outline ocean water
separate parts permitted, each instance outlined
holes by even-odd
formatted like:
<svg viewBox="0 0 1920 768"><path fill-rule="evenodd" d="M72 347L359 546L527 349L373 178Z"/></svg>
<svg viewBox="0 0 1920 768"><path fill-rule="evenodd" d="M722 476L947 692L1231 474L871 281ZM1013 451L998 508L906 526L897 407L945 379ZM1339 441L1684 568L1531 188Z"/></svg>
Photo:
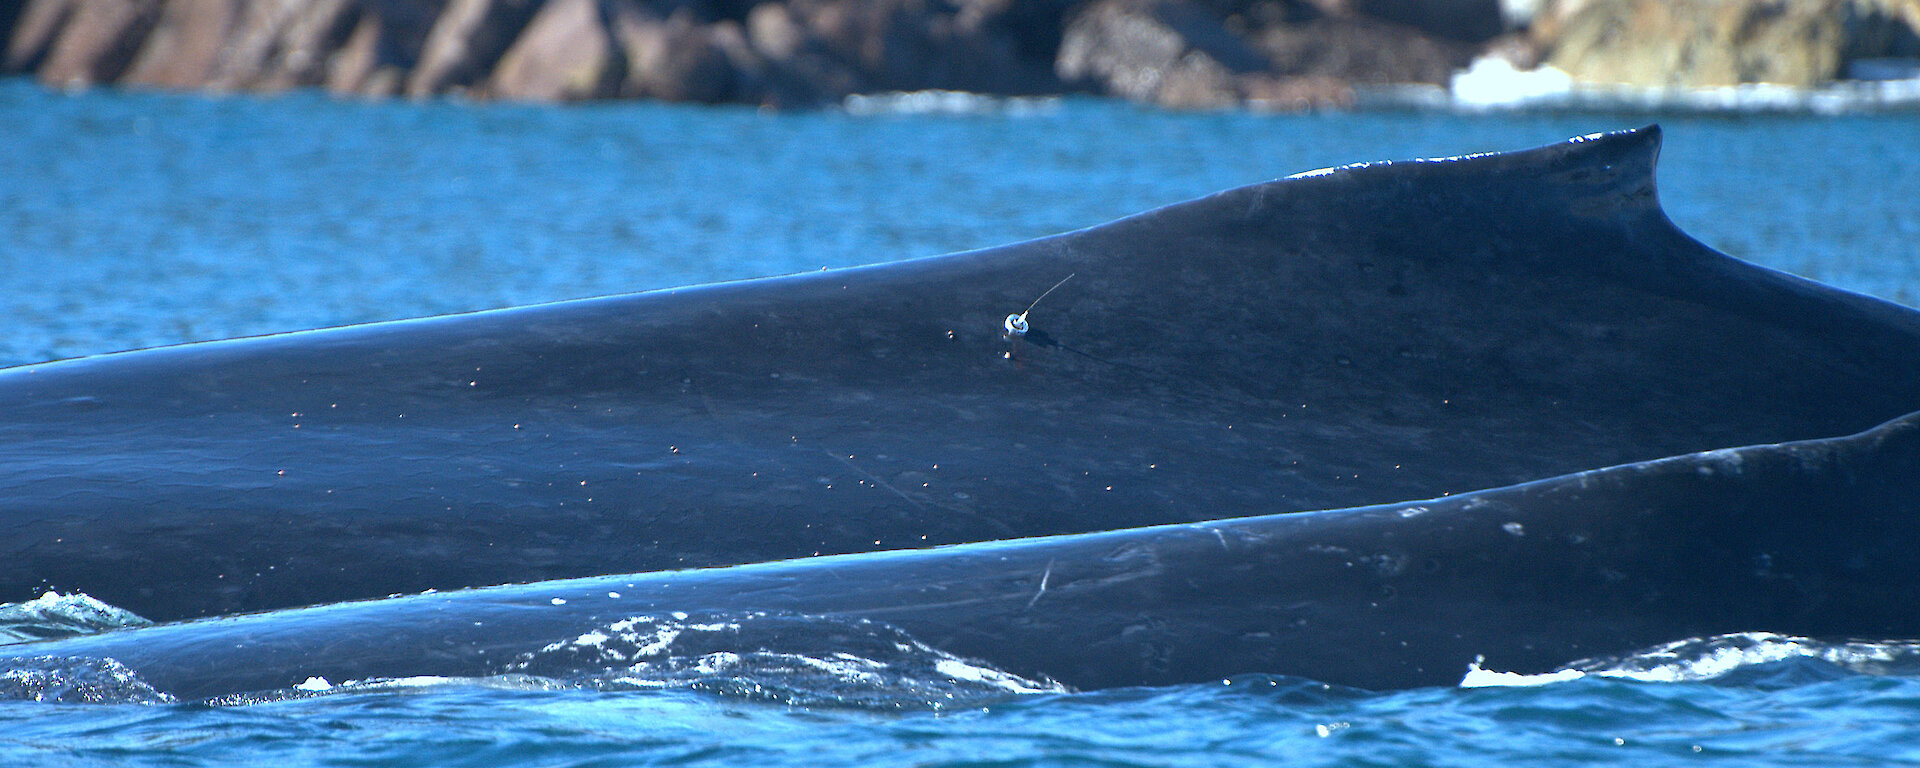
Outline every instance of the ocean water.
<svg viewBox="0 0 1920 768"><path fill-rule="evenodd" d="M1370 692L1333 688L1307 680L1249 675L1204 685L1005 697L945 711L790 705L695 691L530 690L466 683L312 697L235 707L192 705L54 705L31 702L0 702L0 762L10 765L626 766L637 765L744 766L1233 766L1275 764L1314 766L1638 765L1843 766L1907 765L1920 760L1920 682L1912 676L1850 674L1818 663L1773 664L1732 682L1645 682L1592 677L1540 686Z"/></svg>
<svg viewBox="0 0 1920 768"><path fill-rule="evenodd" d="M1097 100L907 102L936 108L790 114L649 104L573 106L339 101L308 93L261 99L95 91L66 95L14 80L0 88L0 366L197 340L462 311L882 261L995 245L1085 226L1225 188L1332 164L1528 147L1590 132L1661 122L1667 135L1659 179L1668 213L1699 240L1741 258L1911 305L1920 294L1920 115L1384 112L1298 115L1166 113ZM1581 765L1606 762L1838 766L1920 763L1920 670L1905 647L1848 648L1779 641L1721 641L1683 653L1624 660L1588 674L1378 694L1255 674L1194 686L1078 693L971 690L958 697L858 695L720 676L684 685L557 685L511 678L351 688L242 705L0 702L0 765L1169 765Z"/></svg>

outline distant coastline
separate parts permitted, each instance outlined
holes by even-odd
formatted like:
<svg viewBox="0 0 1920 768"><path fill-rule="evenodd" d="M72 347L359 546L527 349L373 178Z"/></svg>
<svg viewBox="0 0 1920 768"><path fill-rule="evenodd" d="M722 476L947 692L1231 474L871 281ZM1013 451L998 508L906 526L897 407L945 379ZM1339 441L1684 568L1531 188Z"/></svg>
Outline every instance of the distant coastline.
<svg viewBox="0 0 1920 768"><path fill-rule="evenodd" d="M1537 104L1576 106L1669 104L1708 109L1726 102L1817 111L1837 105L1920 105L1920 0L26 0L0 5L0 74L27 75L58 89L112 86L191 91L264 92L315 87L340 96L428 98L448 96L535 102L642 99L797 108L837 105L864 94L950 90L1004 96L1093 93L1178 109L1248 108L1286 111L1441 99L1470 107Z"/></svg>

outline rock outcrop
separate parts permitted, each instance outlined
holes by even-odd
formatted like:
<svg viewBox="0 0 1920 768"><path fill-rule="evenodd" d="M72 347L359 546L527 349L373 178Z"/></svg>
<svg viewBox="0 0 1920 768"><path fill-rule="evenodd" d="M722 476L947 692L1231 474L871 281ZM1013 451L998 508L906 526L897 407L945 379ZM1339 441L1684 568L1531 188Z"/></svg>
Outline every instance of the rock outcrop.
<svg viewBox="0 0 1920 768"><path fill-rule="evenodd" d="M1920 57L1920 0L1562 0L1551 7L1535 31L1546 40L1546 62L1588 82L1691 88L1767 82L1808 88L1848 76L1852 62L1871 59Z"/></svg>
<svg viewBox="0 0 1920 768"><path fill-rule="evenodd" d="M379 97L399 95L405 90L410 74L421 57L422 48L444 7L444 3L430 2L349 0L352 29L340 49L327 55L319 82L293 82L285 87L320 85L337 94Z"/></svg>
<svg viewBox="0 0 1920 768"><path fill-rule="evenodd" d="M1075 17L1066 29L1056 60L1056 73L1065 81L1084 84L1125 98L1180 107L1228 106L1241 99L1239 80L1266 71L1270 63L1243 40L1230 34L1196 5L1170 0L1099 0Z"/></svg>
<svg viewBox="0 0 1920 768"><path fill-rule="evenodd" d="M615 94L626 68L596 0L551 0L532 17L525 30L501 58L488 81L487 91L500 98L517 100L566 101L602 98Z"/></svg>
<svg viewBox="0 0 1920 768"><path fill-rule="evenodd" d="M1222 19L1198 4L1173 0L1097 0L1076 15L1065 30L1055 67L1061 79L1132 99L1178 108L1220 107L1241 103L1285 109L1349 104L1354 84L1415 83L1444 84L1453 72L1471 62L1475 46L1404 26L1362 16L1341 7L1284 6L1262 2Z"/></svg>
<svg viewBox="0 0 1920 768"><path fill-rule="evenodd" d="M319 88L341 95L428 98L446 95L540 101L635 98L795 107L836 103L857 92L942 89L1013 95L1089 91L1177 108L1256 107L1292 109L1351 104L1357 89L1386 84L1444 84L1477 57L1493 55L1525 68L1544 60L1586 81L1691 87L1762 81L1807 86L1849 76L1856 62L1920 58L1920 0L851 0L13 0L0 0L0 73L26 73L62 89L108 84L155 88L248 91Z"/></svg>
<svg viewBox="0 0 1920 768"><path fill-rule="evenodd" d="M1068 0L574 0L25 0L0 8L1 73L29 73L58 88L112 84L170 89L271 90L314 86L342 95L431 97L444 95L535 100L638 98L799 106L835 102L853 92L947 89L1019 94L1059 92L1063 86L1051 71Z"/></svg>
<svg viewBox="0 0 1920 768"><path fill-rule="evenodd" d="M42 80L65 87L77 87L117 81L129 68L161 15L159 4L140 0L52 0L53 5L66 6L48 12L48 23L59 25L51 30L38 71Z"/></svg>

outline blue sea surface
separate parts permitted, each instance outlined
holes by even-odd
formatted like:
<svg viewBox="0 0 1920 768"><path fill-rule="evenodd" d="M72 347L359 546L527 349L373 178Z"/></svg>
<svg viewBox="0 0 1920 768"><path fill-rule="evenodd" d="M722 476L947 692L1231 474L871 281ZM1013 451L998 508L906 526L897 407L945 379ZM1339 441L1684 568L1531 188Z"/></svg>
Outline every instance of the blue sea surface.
<svg viewBox="0 0 1920 768"><path fill-rule="evenodd" d="M1701 765L1847 767L1920 763L1920 681L1912 677L1835 676L1799 669L1793 684L1644 683L1590 678L1540 687L1419 690L1371 694L1286 678L1244 676L1206 685L1018 697L955 711L893 711L791 706L689 692L513 691L474 686L319 697L238 707L0 703L0 761L10 766L168 765L387 766L1249 766Z"/></svg>
<svg viewBox="0 0 1920 768"><path fill-rule="evenodd" d="M1342 163L1521 148L1656 121L1666 129L1660 193L1673 220L1703 242L1741 258L1912 306L1920 292L1920 114L1847 116L1389 112L1276 115L1162 112L1103 100L969 101L961 112L767 113L745 108L616 103L561 107L434 101L359 102L303 93L267 98L100 91L61 94L16 79L0 87L0 366L174 343L463 311L885 261L995 245L1087 226L1238 185ZM1539 685L1372 693L1259 675L1175 688L988 696L953 707L822 703L709 690L540 690L480 680L344 693L239 706L0 703L0 765L1100 765L1583 765L1599 763L1847 766L1920 763L1920 675L1802 660L1757 661L1728 676L1665 683L1593 676Z"/></svg>

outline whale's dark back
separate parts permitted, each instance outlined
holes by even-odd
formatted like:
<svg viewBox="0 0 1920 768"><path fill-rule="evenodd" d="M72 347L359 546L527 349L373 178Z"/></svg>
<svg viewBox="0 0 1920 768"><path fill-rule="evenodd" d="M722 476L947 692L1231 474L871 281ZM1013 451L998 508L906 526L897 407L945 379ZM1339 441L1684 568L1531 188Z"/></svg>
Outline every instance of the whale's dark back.
<svg viewBox="0 0 1920 768"><path fill-rule="evenodd" d="M1848 434L1920 408L1920 315L1734 260L1685 237L1660 212L1652 179L1660 136L1650 128L1506 154L1350 167L1238 189L1066 235L981 251L867 267L480 313L159 349L9 369L0 383L0 600L23 599L46 587L82 591L158 620L424 590L1074 532L1426 498L1697 450ZM1002 321L1030 307L1028 334L1009 340Z"/></svg>

